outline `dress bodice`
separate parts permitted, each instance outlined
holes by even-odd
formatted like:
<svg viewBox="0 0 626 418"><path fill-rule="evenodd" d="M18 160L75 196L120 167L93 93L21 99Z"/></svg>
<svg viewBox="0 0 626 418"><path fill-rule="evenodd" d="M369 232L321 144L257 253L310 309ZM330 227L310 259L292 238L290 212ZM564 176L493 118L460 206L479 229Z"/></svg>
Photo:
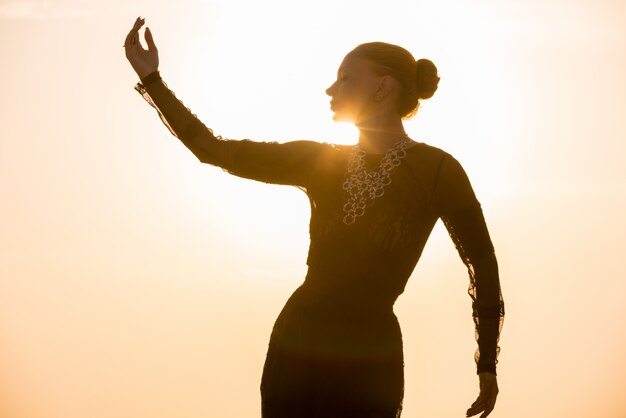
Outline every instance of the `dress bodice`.
<svg viewBox="0 0 626 418"><path fill-rule="evenodd" d="M377 301L391 305L401 293L421 254L427 239L438 218L427 190L422 184L425 179L419 179L420 172L414 168L431 148L420 142L407 149L407 156L392 173L392 182L384 188L384 194L368 203L364 215L357 218L354 224L348 225L343 222L346 198L342 186L345 176L346 162L352 147L327 145L314 169L313 179L306 188L311 204L310 237L311 241L307 263L313 269L340 273L341 280L346 283L334 283L338 286L346 286L354 290L359 289L370 302ZM367 155L367 162L370 167L375 166L382 157Z"/></svg>

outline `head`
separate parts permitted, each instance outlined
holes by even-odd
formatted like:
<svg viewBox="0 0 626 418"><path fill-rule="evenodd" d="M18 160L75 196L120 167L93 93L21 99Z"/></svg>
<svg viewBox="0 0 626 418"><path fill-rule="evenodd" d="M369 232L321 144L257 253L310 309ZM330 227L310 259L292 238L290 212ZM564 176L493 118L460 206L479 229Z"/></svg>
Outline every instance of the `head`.
<svg viewBox="0 0 626 418"><path fill-rule="evenodd" d="M382 42L373 42L360 45L346 55L339 68L336 81L325 91L331 98L331 108L334 112L334 120L349 120L357 123L384 112L402 119L408 119L416 113L422 100L432 97L437 88L439 80L436 67L430 60L422 59L416 61L409 51L399 46Z"/></svg>

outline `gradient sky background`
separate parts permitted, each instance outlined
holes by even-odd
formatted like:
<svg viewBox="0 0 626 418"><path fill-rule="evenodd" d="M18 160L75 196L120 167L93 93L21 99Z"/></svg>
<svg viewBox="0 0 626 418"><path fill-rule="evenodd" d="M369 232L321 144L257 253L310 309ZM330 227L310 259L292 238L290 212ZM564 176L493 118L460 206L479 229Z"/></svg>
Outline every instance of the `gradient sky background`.
<svg viewBox="0 0 626 418"><path fill-rule="evenodd" d="M499 259L506 312L498 370L500 393L493 417L626 418L626 274L624 245L626 202L626 3L619 1L460 0L363 2L355 1L277 2L185 0L178 1L0 0L0 342L0 418L259 417L259 380L271 327L289 294L303 281L308 243L309 202L298 189L243 180L199 162L163 125L154 111L133 88L138 79L124 56L123 41L138 15L145 17L159 49L161 75L182 101L223 137L284 141L298 139L354 144L357 132L350 125L333 123L325 90L332 82L342 57L358 43L377 40L401 44L417 56L432 59L442 75L438 92L406 126L412 138L446 149L462 162L482 203ZM478 394L468 276L442 224L438 223L406 290L395 305L405 339L406 389L404 417L461 417Z"/></svg>

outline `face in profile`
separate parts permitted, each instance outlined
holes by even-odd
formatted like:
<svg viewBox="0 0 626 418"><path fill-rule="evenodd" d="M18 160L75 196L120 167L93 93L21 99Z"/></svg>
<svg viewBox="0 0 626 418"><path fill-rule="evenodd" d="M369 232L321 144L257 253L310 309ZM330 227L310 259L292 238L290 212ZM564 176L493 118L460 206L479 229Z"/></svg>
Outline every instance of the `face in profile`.
<svg viewBox="0 0 626 418"><path fill-rule="evenodd" d="M375 73L371 61L352 54L348 54L341 63L337 73L337 80L325 91L331 98L330 102L333 113L333 119L337 121L349 121L358 124L360 121L365 120L373 115L377 107L374 99L380 85L381 76Z"/></svg>

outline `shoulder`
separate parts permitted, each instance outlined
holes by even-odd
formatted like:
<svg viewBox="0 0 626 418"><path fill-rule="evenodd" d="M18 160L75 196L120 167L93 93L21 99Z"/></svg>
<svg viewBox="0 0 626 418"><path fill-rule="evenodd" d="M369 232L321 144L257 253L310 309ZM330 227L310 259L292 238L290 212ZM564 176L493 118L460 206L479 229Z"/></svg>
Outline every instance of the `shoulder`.
<svg viewBox="0 0 626 418"><path fill-rule="evenodd" d="M425 176L430 178L436 175L447 162L451 162L456 163L456 159L448 152L438 147L422 142L416 142L414 145L407 149L407 159L414 170L416 170Z"/></svg>
<svg viewBox="0 0 626 418"><path fill-rule="evenodd" d="M342 160L345 165L345 156L347 156L351 147L333 144L332 143L309 140L293 140L291 141L274 145L284 151L280 154L287 155L295 164L304 164L312 167L316 169L325 171L342 167Z"/></svg>
<svg viewBox="0 0 626 418"><path fill-rule="evenodd" d="M286 158L294 161L300 161L308 159L314 159L325 147L326 144L310 140L291 140L286 142L268 141L254 141L247 138L242 140L226 140L233 143L236 151L248 153L258 157L264 156L279 158Z"/></svg>
<svg viewBox="0 0 626 418"><path fill-rule="evenodd" d="M320 147L320 151L317 155L316 162L316 168L319 172L328 174L333 173L343 173L345 169L345 165L349 156L353 146L322 142Z"/></svg>
<svg viewBox="0 0 626 418"><path fill-rule="evenodd" d="M438 173L442 171L450 171L458 173L464 173L464 168L458 159L450 153L438 147L427 144L419 141L415 146L417 148L414 153L414 160L417 165L420 165L430 171L434 171Z"/></svg>
<svg viewBox="0 0 626 418"><path fill-rule="evenodd" d="M416 140L415 145L409 148L410 153L415 154L417 158L424 160L424 159L428 160L439 161L439 162L446 158L454 158L448 152L438 147L428 144L424 142L417 142Z"/></svg>
<svg viewBox="0 0 626 418"><path fill-rule="evenodd" d="M305 152L326 154L335 152L341 147L331 143L309 140L294 140L280 144L282 147Z"/></svg>

